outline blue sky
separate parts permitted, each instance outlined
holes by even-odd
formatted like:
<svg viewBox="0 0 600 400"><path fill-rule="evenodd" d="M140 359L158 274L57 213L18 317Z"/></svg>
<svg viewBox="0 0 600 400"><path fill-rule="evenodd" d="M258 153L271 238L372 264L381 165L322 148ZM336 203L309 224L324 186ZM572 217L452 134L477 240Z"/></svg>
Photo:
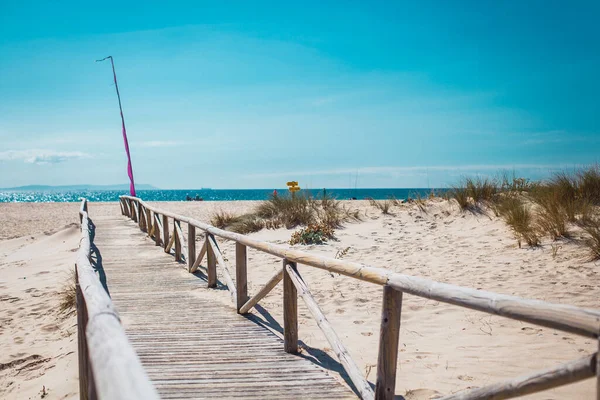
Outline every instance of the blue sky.
<svg viewBox="0 0 600 400"><path fill-rule="evenodd" d="M436 187L450 185L465 174L493 174L504 168L532 178L544 177L551 171L600 161L600 31L597 26L600 3L536 1L390 2L221 2L217 5L190 1L152 2L42 2L1 0L0 15L0 187L34 184L113 184L127 181L118 107L109 63L93 61L111 54L115 59L137 182L165 188L248 188L283 187L288 180L298 180L303 187L354 187L356 178L358 187Z"/></svg>

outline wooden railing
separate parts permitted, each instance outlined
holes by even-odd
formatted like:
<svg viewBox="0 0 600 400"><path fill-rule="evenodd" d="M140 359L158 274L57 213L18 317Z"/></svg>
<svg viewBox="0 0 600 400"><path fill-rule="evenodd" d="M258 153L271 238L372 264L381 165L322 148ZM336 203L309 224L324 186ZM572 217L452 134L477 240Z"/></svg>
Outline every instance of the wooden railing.
<svg viewBox="0 0 600 400"><path fill-rule="evenodd" d="M118 399L159 399L158 395L146 374L137 355L129 342L121 325L119 317L91 262L92 240L92 225L87 212L87 201L83 199L80 207L81 237L75 268L76 280L76 296L78 341L80 399L91 399L109 400Z"/></svg>
<svg viewBox="0 0 600 400"><path fill-rule="evenodd" d="M361 397L365 399L394 399L402 300L404 293L510 318L597 339L600 331L600 311L509 296L442 283L348 261L319 256L253 239L247 236L219 229L197 220L159 209L131 196L120 196L121 212L138 223L140 228L168 253L174 248L175 259L185 262L190 273L196 271L205 254L207 258L208 287L214 287L217 281L216 266L220 266L239 313L246 313L283 279L284 347L288 353L298 353L298 339L297 295L303 299ZM374 391L350 356L315 300L298 271L297 264L314 267L383 286L383 295L376 383ZM532 393L594 377L599 370L597 352L580 359L543 371L443 397L444 400L469 399L507 399ZM247 247L283 258L282 268L250 299L247 293ZM219 249L215 237L235 241L236 247L235 285L232 279L232 274ZM196 255L195 240L196 229L204 230L206 238L200 252ZM182 222L188 225L188 243L186 248L181 227ZM600 400L600 378L596 396ZM169 226L169 218L173 219L173 230Z"/></svg>

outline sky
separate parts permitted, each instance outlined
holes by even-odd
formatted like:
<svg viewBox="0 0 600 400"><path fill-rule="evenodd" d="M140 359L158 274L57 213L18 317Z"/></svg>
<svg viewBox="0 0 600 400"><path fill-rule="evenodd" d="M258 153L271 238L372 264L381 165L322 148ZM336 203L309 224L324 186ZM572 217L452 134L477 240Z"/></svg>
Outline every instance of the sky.
<svg viewBox="0 0 600 400"><path fill-rule="evenodd" d="M114 57L128 133L136 182L164 188L284 188L287 181L298 180L301 187L446 187L469 175L492 176L503 170L537 180L554 171L575 168L600 161L600 38L598 1L492 1L296 2L104 1L100 2L0 0L0 188L23 185L114 184L127 182L126 164L117 99L109 62L94 62L109 55Z"/></svg>

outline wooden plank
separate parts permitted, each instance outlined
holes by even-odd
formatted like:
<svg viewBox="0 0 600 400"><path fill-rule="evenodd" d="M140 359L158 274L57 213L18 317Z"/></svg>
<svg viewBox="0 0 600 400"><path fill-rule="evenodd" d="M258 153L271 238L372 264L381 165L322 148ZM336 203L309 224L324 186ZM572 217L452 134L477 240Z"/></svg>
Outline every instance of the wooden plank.
<svg viewBox="0 0 600 400"><path fill-rule="evenodd" d="M284 326L284 349L287 353L296 354L298 351L298 321L297 298L297 290L289 275L285 271L288 264L293 266L295 269L296 265L285 259L282 261L283 267L283 279L284 283L283 298Z"/></svg>
<svg viewBox="0 0 600 400"><path fill-rule="evenodd" d="M296 265L289 263L284 265L286 272L284 279L284 292L285 288L286 276L293 285L302 299L328 341L337 357L359 393L362 399L367 400L374 399L374 393L369 384L339 338L337 334L325 316L312 295L308 287L297 270Z"/></svg>
<svg viewBox="0 0 600 400"><path fill-rule="evenodd" d="M206 256L207 254L207 284L209 288L213 288L217 286L217 282L216 261L214 253L210 244L210 234L206 233L205 243L207 251Z"/></svg>
<svg viewBox="0 0 600 400"><path fill-rule="evenodd" d="M195 241L196 233L196 229L194 225L188 224L188 244L187 253L188 271L191 271L195 263L196 255L196 239Z"/></svg>
<svg viewBox="0 0 600 400"><path fill-rule="evenodd" d="M206 241L204 241L200 251L197 257L196 257L193 265L189 272L192 273L196 272L206 253L207 249L206 245Z"/></svg>
<svg viewBox="0 0 600 400"><path fill-rule="evenodd" d="M101 399L158 399L158 395L142 367L139 359L128 341L112 302L97 276L90 262L91 240L89 222L87 212L82 212L81 239L76 261L76 275L79 288L78 311L84 313L78 319L81 331L85 336L82 340L86 345L88 354L82 354L79 358L87 358L89 363L84 365L80 370L88 371L83 383L86 387L87 398L91 400L97 397ZM93 376L89 375L90 370Z"/></svg>
<svg viewBox="0 0 600 400"><path fill-rule="evenodd" d="M402 300L402 293L386 285L383 288L383 295L379 346L377 368L377 376L375 394L375 399L393 400L395 396L396 374L400 327Z"/></svg>
<svg viewBox="0 0 600 400"><path fill-rule="evenodd" d="M242 306L246 303L248 299L247 288L247 249L245 245L236 242L236 266L237 302L236 307L239 313Z"/></svg>
<svg viewBox="0 0 600 400"><path fill-rule="evenodd" d="M149 210L146 210L146 228L148 235L148 237L152 238L153 228L153 220L152 215L153 211Z"/></svg>
<svg viewBox="0 0 600 400"><path fill-rule="evenodd" d="M361 280L382 285L387 284L402 292L503 316L584 336L598 338L600 321L600 311L525 299L436 282L431 280L395 273L391 271L345 260L339 260L307 253L251 238L247 236L219 229L197 220L161 210L168 215L194 225L208 233L243 244L254 249L299 263L352 277Z"/></svg>
<svg viewBox="0 0 600 400"><path fill-rule="evenodd" d="M229 269L225 262L221 252L213 236L208 234L209 243L211 247L212 254L214 254L216 263L221 266L224 279L228 289L229 290L234 301L234 303L236 302L235 298L236 294L236 288L231 276Z"/></svg>
<svg viewBox="0 0 600 400"><path fill-rule="evenodd" d="M281 339L268 329L252 320L241 316L223 301L225 294L221 291L207 291L205 281L189 274L181 274L181 265L172 258L155 251L154 243L142 239L145 234L124 225L121 218L100 217L96 222L96 244L103 254L103 264L112 298L122 317L131 343L162 398L261 398L265 399L310 398L355 398L354 394L334 378L332 374L306 359L288 354L284 351ZM136 252L130 251L134 243ZM128 231L132 237L125 236Z"/></svg>
<svg viewBox="0 0 600 400"><path fill-rule="evenodd" d="M597 371L597 353L566 363L559 366L530 374L507 380L481 388L473 389L439 398L439 400L473 400L488 399L499 400L512 398L534 393L583 380L594 376Z"/></svg>

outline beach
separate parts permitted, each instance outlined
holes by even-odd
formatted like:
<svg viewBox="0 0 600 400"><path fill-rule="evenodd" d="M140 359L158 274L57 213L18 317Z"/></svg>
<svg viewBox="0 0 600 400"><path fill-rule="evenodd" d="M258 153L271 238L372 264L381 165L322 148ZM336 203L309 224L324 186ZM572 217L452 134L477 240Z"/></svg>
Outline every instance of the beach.
<svg viewBox="0 0 600 400"><path fill-rule="evenodd" d="M519 247L513 234L502 220L491 212L475 213L461 211L455 203L438 198L427 201L424 211L413 203L391 207L391 215L385 215L366 201L344 201L346 207L358 210L361 221L347 223L335 232L336 239L324 245L296 245L292 247L316 254L344 259L438 281L505 294L596 309L600 290L598 263L589 261L575 231L572 239L553 241L545 236L539 248ZM79 240L77 203L2 203L0 207L3 223L0 227L0 321L0 397L10 399L39 398L45 387L49 398L78 398L76 318L73 314L66 316L58 312L59 294L72 271ZM408 399L427 399L437 394L447 394L552 367L597 351L596 341L565 333L404 294L403 301L396 392ZM299 270L318 303L354 359L370 381L375 382L382 293L382 287L299 264ZM303 303L299 301L299 338L302 344L302 354L330 369L343 381L335 355ZM253 210L258 201L232 202L153 202L154 206L207 222L219 209L239 215ZM281 259L248 249L248 291L251 296L281 267ZM282 325L282 288L280 284L253 312L277 333ZM591 398L595 392L595 381L591 380L525 397L530 399ZM294 229L277 228L249 234L254 238L286 246ZM89 203L90 218L120 213L118 203ZM225 258L232 264L235 258L234 243L217 239ZM216 300L227 300L228 292L212 291ZM203 240L199 232L196 241Z"/></svg>

